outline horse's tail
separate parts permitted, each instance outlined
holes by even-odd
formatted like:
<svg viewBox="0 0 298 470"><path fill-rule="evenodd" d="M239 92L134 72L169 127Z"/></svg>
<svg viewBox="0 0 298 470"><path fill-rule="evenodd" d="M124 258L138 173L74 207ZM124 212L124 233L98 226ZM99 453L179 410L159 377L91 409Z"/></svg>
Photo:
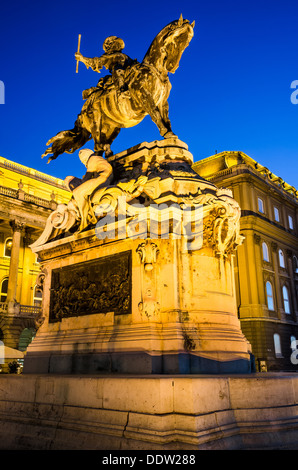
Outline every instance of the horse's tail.
<svg viewBox="0 0 298 470"><path fill-rule="evenodd" d="M91 138L91 133L79 125L79 118L75 123L75 125L73 129L60 132L49 140L46 145L51 145L45 152L42 156L42 158L47 155L51 155L48 159L48 163L52 160L56 159L60 154L67 153L72 153L87 143Z"/></svg>

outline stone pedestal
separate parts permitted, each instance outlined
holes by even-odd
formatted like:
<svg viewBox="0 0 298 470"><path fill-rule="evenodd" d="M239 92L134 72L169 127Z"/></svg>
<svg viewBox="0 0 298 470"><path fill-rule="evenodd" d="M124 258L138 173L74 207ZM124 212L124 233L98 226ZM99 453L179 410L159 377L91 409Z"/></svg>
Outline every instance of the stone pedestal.
<svg viewBox="0 0 298 470"><path fill-rule="evenodd" d="M176 463L183 462L177 459L188 451L194 451L196 466L201 459L201 454L196 454L195 450L298 450L298 418L297 414L298 384L297 375L271 373L230 376L132 376L101 375L96 376L30 375L0 374L0 450L106 450L105 455L125 455L125 451L131 451L131 455L144 460L132 468L142 468L147 459L133 451L142 450L152 455L153 450L166 457L168 450L177 456ZM100 453L98 463L103 464Z"/></svg>
<svg viewBox="0 0 298 470"><path fill-rule="evenodd" d="M130 374L247 373L251 371L250 346L241 331L237 316L233 266L234 252L241 240L239 233L240 209L228 190L219 189L201 178L191 169L192 157L185 144L176 138L146 143L110 158L114 171L114 184L93 195L92 206L98 220L97 225L81 232L60 230L69 214L67 208L58 208L45 232L32 248L40 257L44 275L44 322L27 351L23 373L98 373L109 372Z"/></svg>

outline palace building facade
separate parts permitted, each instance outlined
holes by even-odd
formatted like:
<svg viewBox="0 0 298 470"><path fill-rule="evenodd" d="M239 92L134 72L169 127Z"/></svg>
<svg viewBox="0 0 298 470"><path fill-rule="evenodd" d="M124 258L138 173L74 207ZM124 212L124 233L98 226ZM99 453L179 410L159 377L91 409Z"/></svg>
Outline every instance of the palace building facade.
<svg viewBox="0 0 298 470"><path fill-rule="evenodd" d="M201 176L219 187L232 189L234 199L238 202L241 208L240 231L245 238L242 245L237 250L235 258L235 276L239 319L243 333L251 344L257 371L292 371L297 369L296 339L298 341L298 191L266 168L242 152L226 151L197 162L192 167Z"/></svg>
<svg viewBox="0 0 298 470"><path fill-rule="evenodd" d="M40 273L40 267L36 256L30 248L30 244L34 242L43 231L47 218L52 211L60 203L68 202L71 196L62 179L56 178L19 164L0 156L0 296L0 341L7 347L24 351L34 335L41 312L42 290L38 280Z"/></svg>

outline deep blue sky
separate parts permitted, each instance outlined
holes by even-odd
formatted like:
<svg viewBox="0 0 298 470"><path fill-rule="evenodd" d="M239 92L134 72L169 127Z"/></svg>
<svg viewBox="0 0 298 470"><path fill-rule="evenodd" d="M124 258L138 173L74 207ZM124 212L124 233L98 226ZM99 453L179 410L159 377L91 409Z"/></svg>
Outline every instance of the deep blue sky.
<svg viewBox="0 0 298 470"><path fill-rule="evenodd" d="M110 35L122 36L126 44L125 51L128 55L141 61L154 37L167 24L181 16L196 22L194 38L184 53L176 74L170 76L172 91L169 99L172 128L180 139L187 143L195 161L225 150L239 150L246 153L294 186L298 188L298 106L291 103L291 82L298 79L298 0L204 0L163 0L124 0L20 1L8 2L1 2L0 57L0 79L5 83L5 104L0 105L0 155L12 160L62 178L70 174L80 176L85 172L76 154L60 156L49 164L41 156L45 149L47 140L61 130L71 129L83 103L81 94L83 89L96 85L100 76L80 63L79 74L75 74L75 58L78 33L82 33L81 52L87 57L101 56L103 40ZM121 130L112 147L115 153L144 141L151 141L160 138L157 128L148 116L135 128Z"/></svg>

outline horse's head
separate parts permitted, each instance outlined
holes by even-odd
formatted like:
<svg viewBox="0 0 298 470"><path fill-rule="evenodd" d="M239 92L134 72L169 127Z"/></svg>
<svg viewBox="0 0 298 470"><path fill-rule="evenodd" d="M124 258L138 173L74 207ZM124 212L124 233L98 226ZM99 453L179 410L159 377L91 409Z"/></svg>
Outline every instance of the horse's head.
<svg viewBox="0 0 298 470"><path fill-rule="evenodd" d="M171 73L174 73L178 67L183 52L188 45L192 38L194 34L193 30L194 26L194 21L191 25L188 20L184 20L181 15L180 19L171 23L166 27L168 30L166 33L164 40L164 44L162 47L166 54L164 62L166 70Z"/></svg>
<svg viewBox="0 0 298 470"><path fill-rule="evenodd" d="M172 73L174 73L178 67L183 52L188 45L193 36L194 22L190 24L189 20L183 19L181 14L180 19L170 23L156 36L144 58L143 63L150 63L154 65L159 69Z"/></svg>

